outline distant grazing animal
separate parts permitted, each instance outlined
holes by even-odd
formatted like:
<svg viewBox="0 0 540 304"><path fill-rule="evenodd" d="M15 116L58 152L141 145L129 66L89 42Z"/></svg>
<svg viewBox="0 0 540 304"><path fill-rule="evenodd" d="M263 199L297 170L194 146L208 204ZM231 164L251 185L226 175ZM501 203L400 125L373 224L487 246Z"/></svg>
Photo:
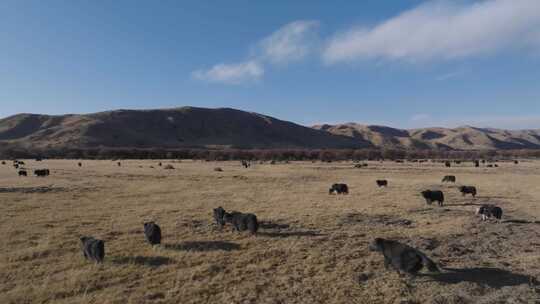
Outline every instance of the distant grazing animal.
<svg viewBox="0 0 540 304"><path fill-rule="evenodd" d="M503 214L502 208L492 205L482 205L476 209L476 215L481 215L483 221L487 220L489 218L493 217L499 220L502 218L502 214Z"/></svg>
<svg viewBox="0 0 540 304"><path fill-rule="evenodd" d="M224 170L222 168L218 167L216 167L215 169L214 167L214 171L218 172L222 172Z"/></svg>
<svg viewBox="0 0 540 304"><path fill-rule="evenodd" d="M250 163L244 160L242 160L241 163L244 168L248 168L250 167Z"/></svg>
<svg viewBox="0 0 540 304"><path fill-rule="evenodd" d="M144 233L147 241L152 245L156 245L161 243L161 230L159 226L153 222L146 222L148 223L144 223Z"/></svg>
<svg viewBox="0 0 540 304"><path fill-rule="evenodd" d="M451 163L448 161L446 161L445 164L446 167L451 167Z"/></svg>
<svg viewBox="0 0 540 304"><path fill-rule="evenodd" d="M6 165L6 162L4 161L1 162L2 165Z"/></svg>
<svg viewBox="0 0 540 304"><path fill-rule="evenodd" d="M457 164L461 164L461 161L459 160L455 160L454 163Z"/></svg>
<svg viewBox="0 0 540 304"><path fill-rule="evenodd" d="M397 163L403 163L403 160L398 160L400 159L394 161Z"/></svg>
<svg viewBox="0 0 540 304"><path fill-rule="evenodd" d="M475 167L479 167L480 166L480 162L477 160L475 160L474 163Z"/></svg>
<svg viewBox="0 0 540 304"><path fill-rule="evenodd" d="M27 176L27 171L25 170L19 170L18 173L19 176Z"/></svg>
<svg viewBox="0 0 540 304"><path fill-rule="evenodd" d="M494 164L494 167L498 167L498 164Z"/></svg>
<svg viewBox="0 0 540 304"><path fill-rule="evenodd" d="M376 183L378 187L384 187L382 186L387 187L388 185L388 181L386 180L376 180Z"/></svg>
<svg viewBox="0 0 540 304"><path fill-rule="evenodd" d="M437 265L423 253L416 249L404 244L392 240L388 240L381 238L376 238L368 248L372 251L381 252L384 257L384 265L387 270L391 265L400 275L403 273L408 274L413 276L425 266L430 272L439 272Z"/></svg>
<svg viewBox="0 0 540 304"><path fill-rule="evenodd" d="M160 162L159 161L158 166L162 166L162 163Z"/></svg>
<svg viewBox="0 0 540 304"><path fill-rule="evenodd" d="M456 181L456 177L452 175L446 175L448 176L444 176L442 180L442 182L450 182L455 183Z"/></svg>
<svg viewBox="0 0 540 304"><path fill-rule="evenodd" d="M488 164L487 167L492 168L494 166L492 164Z"/></svg>
<svg viewBox="0 0 540 304"><path fill-rule="evenodd" d="M458 188L460 189L459 190L462 194L464 197L466 194L470 194L474 197L473 198L476 196L477 192L476 187L472 186L462 186Z"/></svg>
<svg viewBox="0 0 540 304"><path fill-rule="evenodd" d="M514 160L514 164L519 164L519 161L518 160Z"/></svg>
<svg viewBox="0 0 540 304"><path fill-rule="evenodd" d="M348 187L346 184L340 183L334 183L329 190L329 194L348 194L349 192Z"/></svg>
<svg viewBox="0 0 540 304"><path fill-rule="evenodd" d="M225 225L225 216L226 212L225 209L220 206L221 207L215 208L213 210L213 217L220 229Z"/></svg>
<svg viewBox="0 0 540 304"><path fill-rule="evenodd" d="M20 165L24 165L26 164L22 161L18 161L18 164Z"/></svg>
<svg viewBox="0 0 540 304"><path fill-rule="evenodd" d="M232 212L230 213L225 213L224 217L224 221L233 225L233 229L239 232L247 230L252 234L256 234L258 230L259 226L258 221L256 215L249 213Z"/></svg>
<svg viewBox="0 0 540 304"><path fill-rule="evenodd" d="M270 163L271 165L275 165L276 163L275 159L274 161L273 159Z"/></svg>
<svg viewBox="0 0 540 304"><path fill-rule="evenodd" d="M425 199L427 204L431 205L433 201L437 201L439 206L442 206L444 202L444 195L442 191L438 190L424 190L426 191L422 191L421 194Z"/></svg>
<svg viewBox="0 0 540 304"><path fill-rule="evenodd" d="M80 238L81 248L83 252L84 257L89 260L91 260L97 263L102 263L105 255L104 242L100 240L91 237L84 236Z"/></svg>
<svg viewBox="0 0 540 304"><path fill-rule="evenodd" d="M42 161L42 158L40 157L38 157L34 160L37 162Z"/></svg>
<svg viewBox="0 0 540 304"><path fill-rule="evenodd" d="M78 162L78 166L81 167L82 167L82 163L80 162Z"/></svg>
<svg viewBox="0 0 540 304"><path fill-rule="evenodd" d="M121 166L121 162L117 162L117 166L120 167Z"/></svg>
<svg viewBox="0 0 540 304"><path fill-rule="evenodd" d="M50 173L49 169L36 169L35 171L34 169L34 174L39 177L44 177L49 175Z"/></svg>
<svg viewBox="0 0 540 304"><path fill-rule="evenodd" d="M13 165L15 169L18 169L19 168L19 164L15 164Z"/></svg>

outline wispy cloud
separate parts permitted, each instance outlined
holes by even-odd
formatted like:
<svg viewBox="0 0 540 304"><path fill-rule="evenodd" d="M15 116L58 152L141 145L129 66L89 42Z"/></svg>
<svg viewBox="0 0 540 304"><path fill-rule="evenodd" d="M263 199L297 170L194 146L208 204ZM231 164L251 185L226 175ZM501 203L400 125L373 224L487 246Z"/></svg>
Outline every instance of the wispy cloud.
<svg viewBox="0 0 540 304"><path fill-rule="evenodd" d="M196 79L211 82L215 82L238 85L244 83L249 83L257 81L264 75L264 69L258 62L251 60L238 63L226 64L222 63L215 65L209 69L205 70L197 70L192 73L192 76Z"/></svg>
<svg viewBox="0 0 540 304"><path fill-rule="evenodd" d="M265 64L284 64L303 59L312 51L317 40L316 30L319 24L317 21L304 20L300 20L289 23L280 28L268 36L255 43L251 48L252 52L245 61L237 63L223 63L217 64L208 69L197 70L192 73L192 77L196 79L211 82L237 85L238 84L249 83L260 80L264 76Z"/></svg>
<svg viewBox="0 0 540 304"><path fill-rule="evenodd" d="M416 114L411 117L410 120L414 122L425 121L431 119L431 116L428 114L422 113L418 113L420 114Z"/></svg>
<svg viewBox="0 0 540 304"><path fill-rule="evenodd" d="M465 71L463 70L458 70L450 72L437 76L435 79L439 81L442 81L456 78L465 74Z"/></svg>
<svg viewBox="0 0 540 304"><path fill-rule="evenodd" d="M461 5L448 1L435 1L414 8L371 28L358 27L336 34L330 39L323 52L323 60L329 64L370 59L402 60L412 62L452 59L487 54L503 50L533 47L538 47L540 34L540 0L489 0L466 5Z"/></svg>
<svg viewBox="0 0 540 304"><path fill-rule="evenodd" d="M312 51L317 41L317 36L316 31L320 22L307 20L298 21L292 22L282 27L267 37L261 40L258 46L259 51L263 59L267 60L273 63L281 64L302 59Z"/></svg>

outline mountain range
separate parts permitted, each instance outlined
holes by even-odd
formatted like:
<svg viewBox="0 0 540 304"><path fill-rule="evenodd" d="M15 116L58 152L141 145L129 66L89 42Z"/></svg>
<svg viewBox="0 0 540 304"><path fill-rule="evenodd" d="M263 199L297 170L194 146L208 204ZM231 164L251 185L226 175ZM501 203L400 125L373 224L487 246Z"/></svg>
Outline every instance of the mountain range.
<svg viewBox="0 0 540 304"><path fill-rule="evenodd" d="M256 113L227 108L214 109L191 107L182 107L171 109L145 110L118 110L87 114L48 115L32 114L18 114L0 120L0 146L33 149L52 149L69 148L84 149L100 147L113 148L162 148L167 149L190 148L260 148L265 149L288 148L316 149L327 148L382 148L415 149L476 150L511 149L540 149L540 130L506 130L466 126L455 128L424 128L404 130L383 126L348 123L332 125L325 124L308 127Z"/></svg>

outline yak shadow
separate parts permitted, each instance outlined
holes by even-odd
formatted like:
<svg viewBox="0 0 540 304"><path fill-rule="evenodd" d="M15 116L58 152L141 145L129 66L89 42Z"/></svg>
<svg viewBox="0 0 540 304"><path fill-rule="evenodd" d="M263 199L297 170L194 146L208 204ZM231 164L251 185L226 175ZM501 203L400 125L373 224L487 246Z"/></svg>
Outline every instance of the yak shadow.
<svg viewBox="0 0 540 304"><path fill-rule="evenodd" d="M111 260L113 264L126 265L131 264L142 265L152 267L157 267L170 264L174 262L171 258L160 256L146 257L148 256L123 256L121 257L113 257Z"/></svg>
<svg viewBox="0 0 540 304"><path fill-rule="evenodd" d="M507 220L503 220L502 223L506 223L521 224L540 224L540 221L532 221L517 219L509 219Z"/></svg>
<svg viewBox="0 0 540 304"><path fill-rule="evenodd" d="M270 222L261 222L260 224L259 222L259 227L263 229L287 229L291 226L288 224L281 224Z"/></svg>
<svg viewBox="0 0 540 304"><path fill-rule="evenodd" d="M454 205L446 204L442 206L433 205L432 207L424 208L420 208L410 209L409 208L408 213L410 213L429 214L442 216L443 215L451 214L462 215L470 214L470 211L462 209L451 209L447 207L454 207L459 205Z"/></svg>
<svg viewBox="0 0 540 304"><path fill-rule="evenodd" d="M256 234L259 236L263 236L270 237L279 238L296 237L294 236L303 237L310 237L323 236L325 235L315 231L293 231L289 232L260 232Z"/></svg>
<svg viewBox="0 0 540 304"><path fill-rule="evenodd" d="M538 285L538 281L530 276L510 272L506 270L495 268L468 268L462 269L444 268L444 272L436 274L423 274L423 276L427 276L436 281L451 284L457 284L461 282L469 282L488 286L494 288L501 288L507 286L515 286L523 284Z"/></svg>
<svg viewBox="0 0 540 304"><path fill-rule="evenodd" d="M476 198L477 199L491 200L495 199L500 200L506 200L515 199L518 197L508 196L483 196L477 195Z"/></svg>
<svg viewBox="0 0 540 304"><path fill-rule="evenodd" d="M481 206L485 204L477 203L455 203L453 204L443 204L446 206Z"/></svg>
<svg viewBox="0 0 540 304"><path fill-rule="evenodd" d="M221 241L188 241L176 244L165 244L164 248L169 250L186 251L197 251L202 252L223 250L224 251L240 250L240 245L231 242Z"/></svg>

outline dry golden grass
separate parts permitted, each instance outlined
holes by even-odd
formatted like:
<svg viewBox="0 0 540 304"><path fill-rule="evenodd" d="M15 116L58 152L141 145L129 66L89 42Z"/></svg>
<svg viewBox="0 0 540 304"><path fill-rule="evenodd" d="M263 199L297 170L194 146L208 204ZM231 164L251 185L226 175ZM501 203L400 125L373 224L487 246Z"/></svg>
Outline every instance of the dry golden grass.
<svg viewBox="0 0 540 304"><path fill-rule="evenodd" d="M442 164L418 164L370 163L368 168L354 169L352 163L322 163L256 164L246 170L237 162L162 161L163 165L172 164L175 170L165 170L157 165L158 161L122 161L122 168L111 161L83 161L81 169L74 160L47 160L39 163L29 160L26 168L48 168L53 170L48 178L18 177L11 165L0 166L0 303L362 303L534 303L540 301L540 224L536 221L540 215L540 162L505 163L494 169L473 168L468 165L444 169ZM426 274L410 279L384 269L382 255L368 251L367 245L376 237L393 238L417 247L448 269L437 275ZM258 236L231 232L229 226L219 232L212 220L212 207L256 213L263 225ZM83 259L77 239L82 235L89 235L105 240L105 264L95 265ZM476 204L489 202L499 204L505 211L502 223L483 223L472 214ZM143 240L142 223L149 220L157 221L163 232L163 245L153 249ZM425 188L440 188L445 192L447 206L427 206L418 193ZM328 187L335 182L347 182L351 192L349 196L329 196ZM480 192L476 200L461 197L456 188L459 184L476 185ZM455 174L458 180L457 185L441 185L440 180L446 174ZM389 188L376 188L375 179L389 179ZM223 172L214 171L215 166L222 168Z"/></svg>

